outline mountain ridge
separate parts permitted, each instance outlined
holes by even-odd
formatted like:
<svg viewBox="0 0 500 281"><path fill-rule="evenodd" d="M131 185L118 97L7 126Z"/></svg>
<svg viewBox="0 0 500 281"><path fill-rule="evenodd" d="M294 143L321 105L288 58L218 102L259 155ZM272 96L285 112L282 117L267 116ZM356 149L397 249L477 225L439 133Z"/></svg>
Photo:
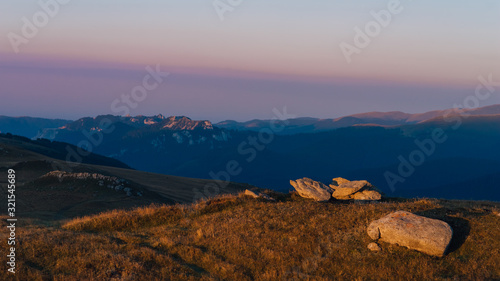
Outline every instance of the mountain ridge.
<svg viewBox="0 0 500 281"><path fill-rule="evenodd" d="M0 132L23 136L34 139L41 138L53 139L60 129L75 130L98 128L100 120L109 119L110 123L121 123L131 127L157 131L162 130L212 130L216 128L241 131L245 130L258 131L263 128L267 128L272 120L262 119L255 119L241 122L233 120L227 120L215 123L208 120L194 120L185 116L174 116L166 117L161 114L150 116L139 115L135 116L118 116L107 114L94 117L84 117L77 120L52 119L28 117L14 117L0 116ZM457 114L470 115L481 115L500 114L500 105L491 105L482 107L469 109L457 109L435 110L422 113L407 113L400 111L381 112L377 111L353 114L334 118L299 117L286 120L287 124L283 130L277 134L311 133L332 130L345 127L362 125L387 126L399 126L424 122L445 115Z"/></svg>
<svg viewBox="0 0 500 281"><path fill-rule="evenodd" d="M398 111L380 112L376 111L349 115L336 118L330 118L326 119L309 117L301 117L287 120L289 124L281 134L312 133L336 129L344 127L360 125L396 126L414 124L437 118L441 116L455 114L481 115L500 114L500 105L491 105L482 107L469 109L455 109L437 110L414 114ZM252 130L256 131L269 126L270 120L253 119L252 121L240 122L232 120L227 120L214 124L214 126L228 129L239 130Z"/></svg>
<svg viewBox="0 0 500 281"><path fill-rule="evenodd" d="M467 181L475 178L482 184L492 182L484 179L489 174L500 173L500 153L497 147L500 140L500 105L462 111L436 111L414 116L411 122L400 125L393 124L410 118L402 112L374 113L339 119L340 128L317 131L319 125L311 125L311 118L297 118L289 125L289 131L295 130L295 134L275 134L267 136L261 132L268 132L270 124L262 124L254 120L252 130L238 130L221 128L206 121L195 121L182 116L168 118L158 115L150 117L144 116L124 118L112 115L81 119L64 128L60 128L52 136L53 140L79 145L86 144L89 151L119 160L135 169L155 173L202 179L226 180L248 183L259 187L282 191L290 189L289 180L301 177L309 177L324 181L333 176L366 179L388 194L404 194L411 197L433 194L447 194L443 192L432 192L428 189L448 189L449 185L457 184L457 190L446 197L458 199L483 199L500 200L500 194L492 190L490 199L485 192L471 193ZM112 133L97 126L105 119L114 120ZM399 176L396 187L384 176L388 173ZM443 141L433 142L433 131L443 135ZM400 172L403 164L411 173ZM323 121L327 125L331 125L332 120ZM268 131L260 131L261 124ZM495 187L482 185L481 189ZM304 132L306 127L311 133Z"/></svg>

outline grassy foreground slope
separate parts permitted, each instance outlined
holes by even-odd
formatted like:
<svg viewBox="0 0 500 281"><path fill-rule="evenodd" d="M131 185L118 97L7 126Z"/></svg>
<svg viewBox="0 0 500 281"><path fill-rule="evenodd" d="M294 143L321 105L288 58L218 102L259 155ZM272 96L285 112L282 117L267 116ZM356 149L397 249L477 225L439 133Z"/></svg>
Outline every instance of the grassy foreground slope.
<svg viewBox="0 0 500 281"><path fill-rule="evenodd" d="M144 207L128 211L118 210L48 225L36 224L20 219L17 272L15 277L9 275L3 262L0 280L99 280L492 280L500 278L500 204L489 202L449 201L430 199L406 200L395 199L377 203L319 203L299 198L293 194L270 194L278 198L277 202L266 202L242 196L228 195L190 205L158 206ZM404 210L448 222L455 231L449 252L444 258L437 258L404 248L382 243L382 253L371 253L366 247L370 240L365 229L370 222L396 210ZM6 243L1 243L2 253L6 251ZM0 240L5 241L6 235L2 232Z"/></svg>

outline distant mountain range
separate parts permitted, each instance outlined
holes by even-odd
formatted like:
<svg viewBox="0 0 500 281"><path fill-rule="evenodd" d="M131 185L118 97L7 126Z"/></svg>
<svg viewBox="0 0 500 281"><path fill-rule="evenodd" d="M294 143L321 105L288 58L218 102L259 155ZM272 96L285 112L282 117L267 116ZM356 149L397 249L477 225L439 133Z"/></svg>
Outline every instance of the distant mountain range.
<svg viewBox="0 0 500 281"><path fill-rule="evenodd" d="M346 127L360 125L397 126L410 124L414 124L428 120L448 114L455 110L439 110L416 114L411 114L398 111L388 112L371 112L351 115L333 119L323 119L306 117L289 119L285 129L279 134L286 134L309 133L325 131ZM263 128L268 127L271 120L262 120L256 119L245 122L240 122L229 120L217 123L215 126L221 128L237 130L246 130L257 131ZM490 106L472 109L460 109L461 112L472 115L500 114L500 104Z"/></svg>
<svg viewBox="0 0 500 281"><path fill-rule="evenodd" d="M143 128L150 131L159 131L163 129L180 130L210 129L217 128L242 131L258 131L263 128L267 128L272 120L266 120L256 119L244 122L239 122L232 120L228 120L213 124L209 121L194 121L187 117L181 116L172 116L167 118L160 114L155 116L130 116L122 117L110 115L103 115L95 118L89 117L77 120L51 119L27 117L14 117L0 116L0 133L9 133L30 138L55 138L53 134L63 129L74 130L81 128L88 128L97 127L103 118L107 118L113 123L120 122L134 128ZM276 134L312 133L332 130L345 127L362 125L395 126L414 124L455 112L456 109L430 111L423 113L411 114L398 111L386 112L370 112L350 115L333 119L325 119L306 117L288 119L285 128ZM459 109L462 113L474 116L483 115L500 114L500 105L489 106L471 109Z"/></svg>
<svg viewBox="0 0 500 281"><path fill-rule="evenodd" d="M477 199L500 200L500 190L494 183L500 176L500 104L471 110L455 111L434 111L421 114L408 114L399 112L358 114L335 119L300 118L288 120L285 129L278 135L270 136L263 144L261 130L270 128L270 120L258 120L242 123L227 121L213 125L208 121L196 121L186 117L143 116L123 117L108 115L80 119L56 128L44 128L39 132L38 137L81 146L92 152L116 159L135 169L157 173L196 178L210 178L248 183L260 187L282 191L290 189L289 180L304 177L308 177L328 183L333 177L344 177L350 179L366 179L391 196L429 196L456 199ZM436 134L441 137L442 142L435 142Z"/></svg>

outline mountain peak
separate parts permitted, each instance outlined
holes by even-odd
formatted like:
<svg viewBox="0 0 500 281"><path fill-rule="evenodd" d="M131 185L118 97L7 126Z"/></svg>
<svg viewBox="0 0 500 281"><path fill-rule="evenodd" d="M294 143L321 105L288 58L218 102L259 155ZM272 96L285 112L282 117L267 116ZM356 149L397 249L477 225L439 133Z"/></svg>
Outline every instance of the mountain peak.
<svg viewBox="0 0 500 281"><path fill-rule="evenodd" d="M212 130L213 126L211 122L206 120L200 121L194 121L191 119L185 116L171 116L167 118L160 124L162 125L161 129L176 130L193 130L197 129Z"/></svg>

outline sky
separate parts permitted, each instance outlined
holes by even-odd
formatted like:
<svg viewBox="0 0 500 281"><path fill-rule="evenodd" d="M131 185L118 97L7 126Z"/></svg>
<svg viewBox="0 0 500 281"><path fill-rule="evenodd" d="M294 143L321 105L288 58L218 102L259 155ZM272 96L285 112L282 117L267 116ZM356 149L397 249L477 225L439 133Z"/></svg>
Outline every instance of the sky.
<svg viewBox="0 0 500 281"><path fill-rule="evenodd" d="M75 119L86 116L121 113L113 109L113 103L142 85L148 67L171 73L141 100L128 107L131 115L184 115L196 119L219 121L230 119L242 121L257 118L272 118L274 109L286 106L289 113L298 116L329 118L370 111L403 111L411 113L450 108L474 94L480 76L492 75L494 81L500 81L500 1L492 0L395 1L255 0L196 0L184 1L162 0L58 0L22 1L6 0L0 2L0 115ZM500 87L496 93L486 100L481 100L480 106L500 103ZM346 56L346 45L351 53Z"/></svg>

